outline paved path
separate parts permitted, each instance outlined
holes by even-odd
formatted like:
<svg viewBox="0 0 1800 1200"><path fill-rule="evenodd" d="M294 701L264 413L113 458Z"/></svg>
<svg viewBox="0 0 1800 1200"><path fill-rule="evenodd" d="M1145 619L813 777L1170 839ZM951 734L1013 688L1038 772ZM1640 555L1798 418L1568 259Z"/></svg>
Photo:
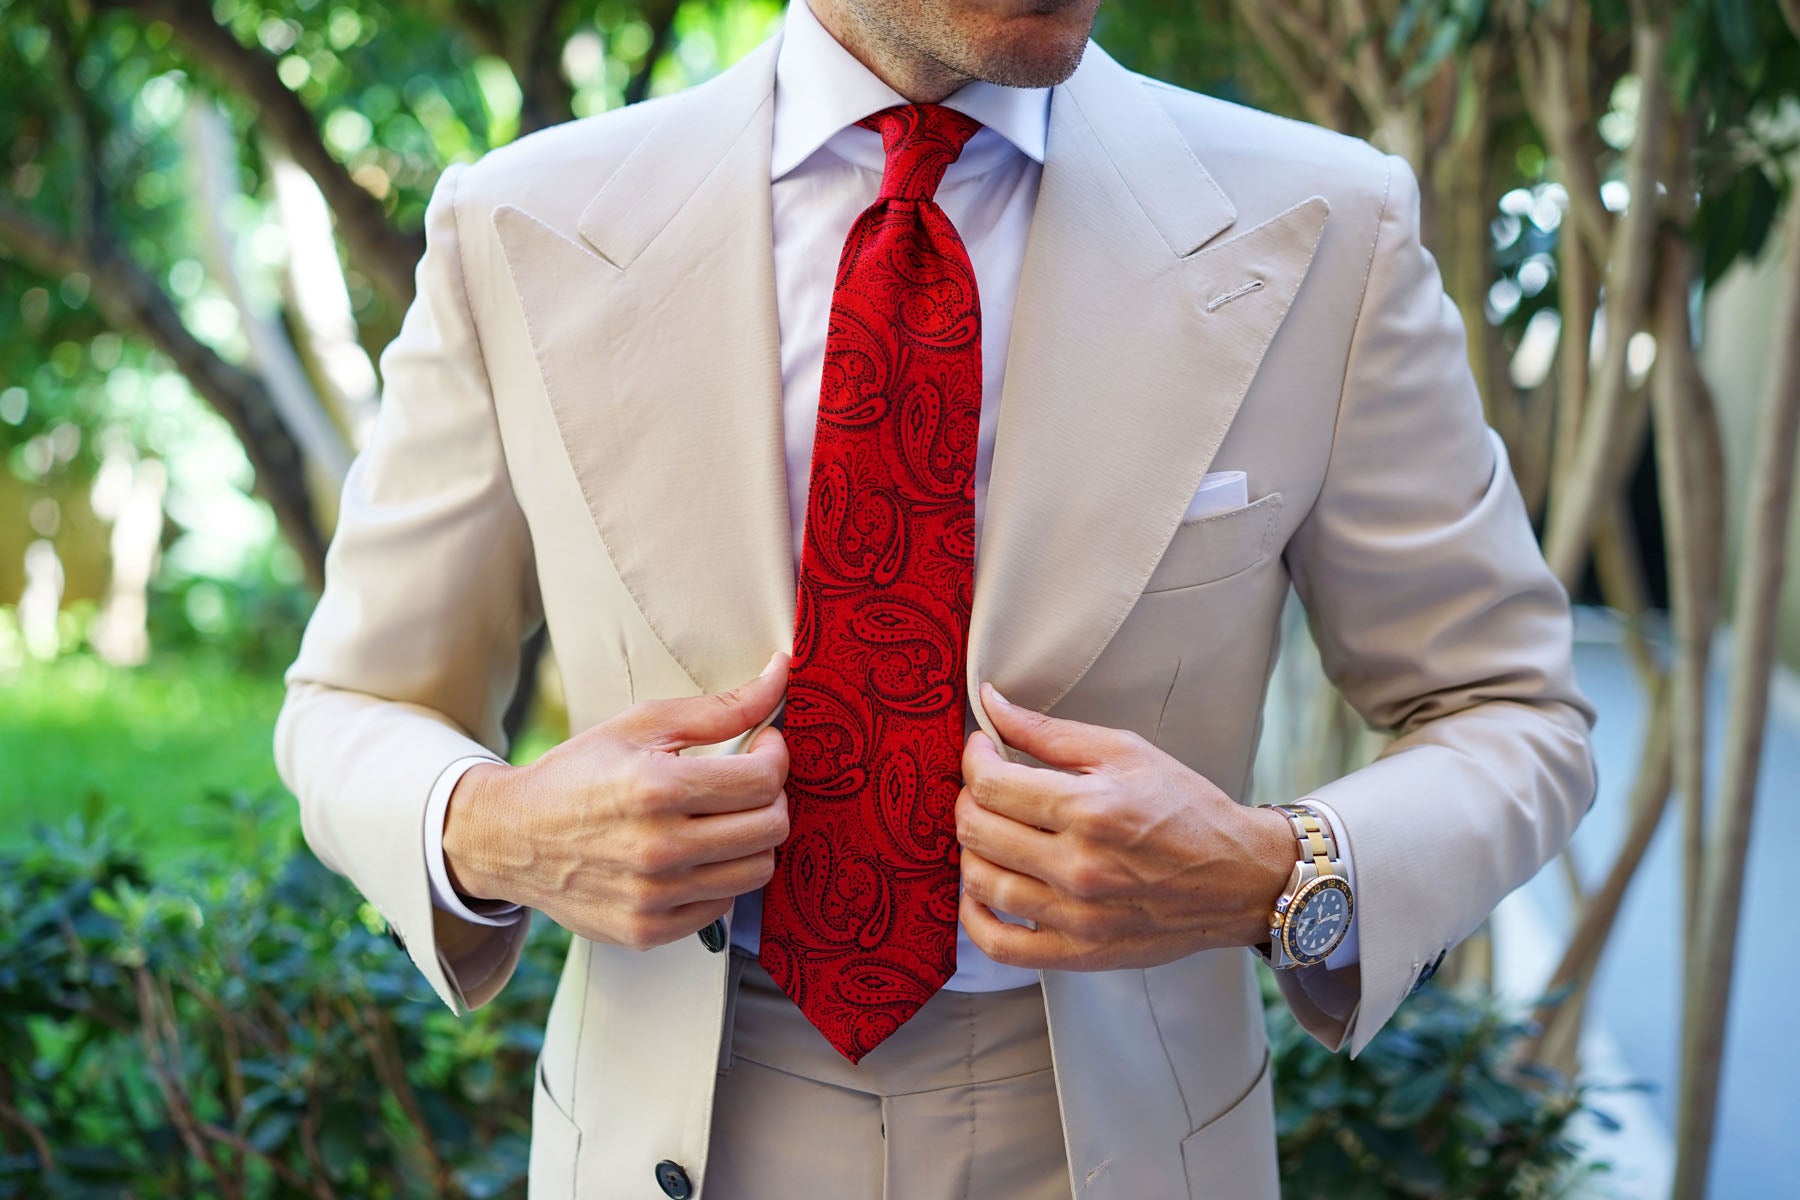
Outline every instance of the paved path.
<svg viewBox="0 0 1800 1200"><path fill-rule="evenodd" d="M1723 1200L1800 1198L1800 1021L1800 863L1782 829L1800 818L1800 677L1780 671L1772 700L1749 860L1710 1194ZM1645 1106L1661 1130L1633 1129L1633 1137L1665 1135L1673 1129L1679 1044L1679 934L1684 904L1676 824L1666 820L1633 884L1595 981L1588 1032L1618 1049L1618 1067L1652 1086ZM1647 704L1608 617L1584 613L1578 624L1577 667L1581 684L1601 714L1594 736L1601 777L1598 800L1574 839L1575 850L1590 885L1602 878L1624 833L1628 789L1638 761ZM1568 927L1569 905L1559 867L1551 867L1523 890L1522 897L1559 945ZM1714 747L1724 723L1731 644L1723 639L1715 652L1710 704ZM1655 1195L1632 1186L1631 1195Z"/></svg>

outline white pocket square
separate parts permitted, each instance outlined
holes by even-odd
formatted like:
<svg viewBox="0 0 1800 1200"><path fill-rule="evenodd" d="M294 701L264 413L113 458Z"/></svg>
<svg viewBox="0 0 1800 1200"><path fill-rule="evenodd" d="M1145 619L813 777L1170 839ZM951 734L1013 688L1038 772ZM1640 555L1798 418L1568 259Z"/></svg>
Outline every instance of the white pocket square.
<svg viewBox="0 0 1800 1200"><path fill-rule="evenodd" d="M1249 503L1246 472L1233 470L1208 473L1201 481L1185 512L1184 521L1190 521L1203 516L1245 506Z"/></svg>

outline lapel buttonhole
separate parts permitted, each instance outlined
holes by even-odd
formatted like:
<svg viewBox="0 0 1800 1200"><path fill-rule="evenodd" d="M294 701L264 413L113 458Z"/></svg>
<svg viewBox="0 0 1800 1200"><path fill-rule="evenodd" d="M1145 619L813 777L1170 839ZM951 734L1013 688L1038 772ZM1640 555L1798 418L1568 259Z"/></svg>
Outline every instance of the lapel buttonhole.
<svg viewBox="0 0 1800 1200"><path fill-rule="evenodd" d="M1206 313L1211 314L1230 302L1263 288L1264 284L1261 279L1252 279L1209 300L1203 308Z"/></svg>

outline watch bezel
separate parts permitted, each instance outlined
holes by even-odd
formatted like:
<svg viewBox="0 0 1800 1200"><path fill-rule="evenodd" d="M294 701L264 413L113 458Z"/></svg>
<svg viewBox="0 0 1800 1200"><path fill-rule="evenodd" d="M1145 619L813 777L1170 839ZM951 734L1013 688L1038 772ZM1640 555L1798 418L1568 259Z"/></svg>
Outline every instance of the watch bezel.
<svg viewBox="0 0 1800 1200"><path fill-rule="evenodd" d="M1319 875L1303 883L1283 905L1280 938L1282 948L1289 961L1298 966L1311 966L1321 964L1339 946L1348 932L1355 913L1355 898L1347 880L1339 874ZM1297 916L1322 890L1336 890L1343 894L1347 907L1345 919L1328 945L1318 955L1307 955L1299 952L1293 940L1293 932L1297 924Z"/></svg>

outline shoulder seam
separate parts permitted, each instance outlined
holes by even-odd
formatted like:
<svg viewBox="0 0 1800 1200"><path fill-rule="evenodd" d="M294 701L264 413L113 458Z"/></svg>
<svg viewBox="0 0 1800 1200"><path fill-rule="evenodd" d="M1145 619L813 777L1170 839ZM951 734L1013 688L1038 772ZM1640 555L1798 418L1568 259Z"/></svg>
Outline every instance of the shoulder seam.
<svg viewBox="0 0 1800 1200"><path fill-rule="evenodd" d="M485 348L470 297L471 293L466 271L465 239L461 222L461 209L459 201L460 186L465 168L465 164L453 164L445 170L445 179L450 189L445 201L449 208L454 233L459 300L475 345L482 375L491 399L493 395L492 376L487 364Z"/></svg>
<svg viewBox="0 0 1800 1200"><path fill-rule="evenodd" d="M1362 318L1366 309L1374 262L1391 200L1396 158L1391 155L1383 155L1387 170L1382 198L1377 213L1364 266L1363 276L1350 336L1346 348L1337 401L1334 411L1334 423L1326 458L1325 472L1313 502L1315 506L1328 488L1332 466L1336 459L1339 440L1343 425L1344 409L1351 364L1355 357L1362 329ZM1309 509L1302 522L1312 517Z"/></svg>
<svg viewBox="0 0 1800 1200"><path fill-rule="evenodd" d="M466 242L462 230L459 195L465 164L453 164L444 172L450 191L445 198L449 208L455 244L458 297L475 349L493 433L495 451L514 515L525 529L524 540L527 562L534 562L536 551L514 486L498 409L498 402L481 329L473 308L467 272ZM537 590L536 575L534 567L525 573L519 589L514 590L505 623L512 624L517 614L536 608L540 610L536 619L542 621L541 598L529 599ZM507 741L502 730L501 741ZM502 746L502 756L508 747Z"/></svg>

